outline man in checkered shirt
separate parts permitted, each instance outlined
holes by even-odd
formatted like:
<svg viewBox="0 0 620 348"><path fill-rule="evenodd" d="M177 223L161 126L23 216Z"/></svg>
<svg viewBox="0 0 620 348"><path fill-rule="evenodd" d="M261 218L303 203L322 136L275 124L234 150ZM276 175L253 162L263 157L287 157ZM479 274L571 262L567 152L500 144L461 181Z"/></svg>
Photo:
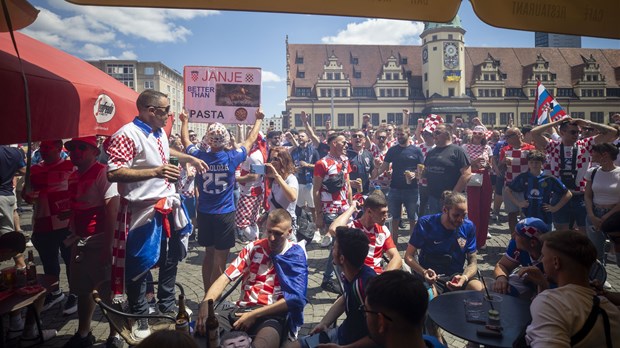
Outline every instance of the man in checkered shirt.
<svg viewBox="0 0 620 348"><path fill-rule="evenodd" d="M613 142L617 136L616 129L606 125L579 119L565 118L536 127L530 131L537 147L548 154L551 172L552 175L560 179L573 195L570 201L561 209L553 214L553 222L556 229L561 230L568 229L571 217L575 219L576 224L581 232L585 233L585 225L586 213L584 197L585 187L585 174L590 166L592 145L608 142ZM579 139L580 128L596 128L600 133L593 137ZM550 140L542 135L554 126L559 126L560 140Z"/></svg>
<svg viewBox="0 0 620 348"><path fill-rule="evenodd" d="M502 196L504 200L504 207L508 215L509 230L514 231L519 213L520 209L509 197L506 191L511 182L522 173L528 172L529 168L527 159L529 152L535 149L533 145L523 142L523 136L521 132L518 128L514 127L507 130L504 137L507 144L500 150L499 165L500 169L505 172L505 184L502 192ZM515 193L515 198L519 200L523 200L523 193Z"/></svg>
<svg viewBox="0 0 620 348"><path fill-rule="evenodd" d="M359 229L365 233L369 240L369 250L364 262L367 266L372 267L377 274L384 272L383 261L383 257L385 254L390 262L384 267L386 271L398 269L402 268L402 259L391 236L391 232L385 224L388 214L388 204L385 195L380 191L373 191L364 201L363 206L360 206L358 201L354 201L348 210L337 218L331 225L328 232L335 237L337 227L344 226ZM351 222L351 217L362 208L364 209L362 216Z"/></svg>
<svg viewBox="0 0 620 348"><path fill-rule="evenodd" d="M115 259L113 269L113 291L115 295L122 293L124 284L131 312L137 314L147 314L149 307L145 297L147 273L150 268L159 263L159 280L158 301L160 313L175 311L175 296L174 289L178 262L185 256L181 233L189 233L187 224L183 230L176 228L176 223L171 223L172 231L164 231L163 219L172 219L172 214L156 211L156 205L175 198L180 202L174 183L180 175L178 166L169 164L169 154L177 156L182 163L189 163L202 170L208 169L203 161L169 148L168 138L163 129L171 115L169 98L164 94L153 90L145 90L139 96L136 102L139 114L133 121L125 125L112 136L107 152L109 156L107 177L109 181L118 183L118 190L122 198L119 214L119 227L115 233ZM151 333L146 318L137 321L132 331L134 338L143 339Z"/></svg>
<svg viewBox="0 0 620 348"><path fill-rule="evenodd" d="M329 227L334 220L341 214L349 208L349 205L352 200L352 194L349 179L349 174L351 170L348 159L345 155L347 146L345 137L340 134L333 134L328 137L327 142L330 148L328 155L317 161L314 168L313 187L313 196L316 209L315 213L316 215L315 221L317 228ZM340 292L332 280L333 273L333 267L330 253L323 279L322 288L331 292ZM343 186L335 185L330 190L328 183L335 183L339 177L343 180L338 183ZM327 245L331 244L331 238L326 233L326 238L330 241Z"/></svg>
<svg viewBox="0 0 620 348"><path fill-rule="evenodd" d="M307 261L303 248L299 245L289 241L288 237L292 231L292 217L285 209L275 209L270 212L267 219L266 238L252 242L243 248L237 257L207 291L201 304L196 328L199 334L205 334L205 325L208 314L208 300L216 300L230 282L234 282L238 277L242 277L241 297L231 308L223 309L216 313L221 327L239 331L245 331L255 336L253 343L256 348L271 347L280 347L286 332L291 337L296 337L299 328L303 323L303 308L306 303L306 296L308 277Z"/></svg>

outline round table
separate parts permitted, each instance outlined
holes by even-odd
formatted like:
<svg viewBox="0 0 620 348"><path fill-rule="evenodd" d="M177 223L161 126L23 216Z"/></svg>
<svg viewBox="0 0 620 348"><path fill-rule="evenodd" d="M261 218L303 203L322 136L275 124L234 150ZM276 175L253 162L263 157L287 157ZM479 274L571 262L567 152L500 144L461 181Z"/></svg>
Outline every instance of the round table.
<svg viewBox="0 0 620 348"><path fill-rule="evenodd" d="M483 329L485 325L468 322L466 319L464 300L469 299L481 299L484 294L477 291L455 291L443 294L433 299L429 304L428 315L439 327L456 336L469 341L489 346L498 347L506 347L510 348L515 340L531 320L530 309L529 310L530 303L518 298L501 294L491 293L502 297L500 317L501 326L503 327L502 333L502 337L485 337L477 334L477 329Z"/></svg>

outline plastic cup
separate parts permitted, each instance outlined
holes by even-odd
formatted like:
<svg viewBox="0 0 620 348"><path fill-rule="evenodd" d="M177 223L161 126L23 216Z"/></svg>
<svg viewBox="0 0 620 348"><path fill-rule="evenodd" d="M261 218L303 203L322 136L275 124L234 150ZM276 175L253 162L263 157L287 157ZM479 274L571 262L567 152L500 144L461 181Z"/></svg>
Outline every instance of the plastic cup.
<svg viewBox="0 0 620 348"><path fill-rule="evenodd" d="M411 180L409 176L411 172L408 170L407 170L404 172L405 176L406 182L408 185L412 183L412 178Z"/></svg>

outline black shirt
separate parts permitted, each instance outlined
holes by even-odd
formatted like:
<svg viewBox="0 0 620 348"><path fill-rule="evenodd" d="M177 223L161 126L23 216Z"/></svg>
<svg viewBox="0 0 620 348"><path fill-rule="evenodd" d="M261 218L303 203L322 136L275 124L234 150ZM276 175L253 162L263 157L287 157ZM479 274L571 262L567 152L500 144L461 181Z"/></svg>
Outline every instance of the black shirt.
<svg viewBox="0 0 620 348"><path fill-rule="evenodd" d="M391 188L400 189L417 189L417 179L412 180L411 184L406 183L404 172L408 170L413 171L417 171L417 165L424 163L424 157L420 148L413 145L409 145L405 147L398 145L389 148L385 156L385 162L388 162L392 164L392 178L390 186Z"/></svg>
<svg viewBox="0 0 620 348"><path fill-rule="evenodd" d="M440 199L444 190L453 190L461 175L461 169L470 165L470 161L465 151L460 146L453 144L443 147L436 147L430 150L427 154L425 162L425 174L428 184L428 195Z"/></svg>
<svg viewBox="0 0 620 348"><path fill-rule="evenodd" d="M305 148L297 147L291 151L291 156L294 162L295 167L298 168L296 175L299 184L308 184L312 183L313 175L313 168L300 168L300 160L310 164L314 164L316 162L320 159L318 153L312 144L308 144Z"/></svg>
<svg viewBox="0 0 620 348"><path fill-rule="evenodd" d="M363 179L362 180L363 194L368 194L369 188L369 178L370 174L374 168L374 160L372 154L368 151L363 148L361 154L352 149L347 149L347 155L351 167L351 171L349 175L350 181L353 181L359 178Z"/></svg>
<svg viewBox="0 0 620 348"><path fill-rule="evenodd" d="M13 187L13 177L19 169L25 167L24 154L22 150L8 146L2 145L0 148L0 196L14 196Z"/></svg>

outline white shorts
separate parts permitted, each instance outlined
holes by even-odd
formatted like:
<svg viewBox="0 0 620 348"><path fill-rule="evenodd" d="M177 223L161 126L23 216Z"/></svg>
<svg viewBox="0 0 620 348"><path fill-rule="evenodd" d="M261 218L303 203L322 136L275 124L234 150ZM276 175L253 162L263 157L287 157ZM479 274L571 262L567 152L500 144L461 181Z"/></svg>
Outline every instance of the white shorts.
<svg viewBox="0 0 620 348"><path fill-rule="evenodd" d="M297 205L298 207L302 207L302 208L307 204L309 208L313 208L315 207L313 199L313 185L314 184L311 183L307 184L299 184L298 190Z"/></svg>

